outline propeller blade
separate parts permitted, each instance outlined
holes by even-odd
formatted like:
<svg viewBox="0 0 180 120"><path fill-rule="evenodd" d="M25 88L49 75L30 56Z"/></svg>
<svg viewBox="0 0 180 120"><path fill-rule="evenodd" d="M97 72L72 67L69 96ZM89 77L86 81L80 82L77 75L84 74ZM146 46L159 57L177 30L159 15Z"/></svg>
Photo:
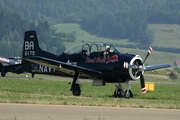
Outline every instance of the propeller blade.
<svg viewBox="0 0 180 120"><path fill-rule="evenodd" d="M153 49L150 47L149 46L148 52L143 62L143 64L144 64L149 55L152 53Z"/></svg>
<svg viewBox="0 0 180 120"><path fill-rule="evenodd" d="M142 73L141 72L140 79L141 86L142 90L141 88L142 92L142 93L146 93L145 83L144 78Z"/></svg>

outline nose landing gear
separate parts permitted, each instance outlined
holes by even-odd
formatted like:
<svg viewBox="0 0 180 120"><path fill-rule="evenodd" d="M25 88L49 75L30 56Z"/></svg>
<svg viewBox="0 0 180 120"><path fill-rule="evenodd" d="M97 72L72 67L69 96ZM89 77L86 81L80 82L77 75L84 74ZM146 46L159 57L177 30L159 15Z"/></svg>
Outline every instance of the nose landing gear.
<svg viewBox="0 0 180 120"><path fill-rule="evenodd" d="M125 90L124 90L121 84L122 83L116 83L115 86L114 97L118 98L116 97L121 98L121 97L128 98L132 98L133 97L133 93L132 93L130 84L127 82L126 85L127 83L127 88L129 89Z"/></svg>

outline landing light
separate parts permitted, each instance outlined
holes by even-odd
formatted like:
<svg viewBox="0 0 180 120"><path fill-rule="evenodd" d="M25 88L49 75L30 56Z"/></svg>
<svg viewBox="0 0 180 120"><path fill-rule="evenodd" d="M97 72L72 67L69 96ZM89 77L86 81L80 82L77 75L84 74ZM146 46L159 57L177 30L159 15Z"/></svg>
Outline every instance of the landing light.
<svg viewBox="0 0 180 120"><path fill-rule="evenodd" d="M60 69L62 67L60 63L59 66Z"/></svg>

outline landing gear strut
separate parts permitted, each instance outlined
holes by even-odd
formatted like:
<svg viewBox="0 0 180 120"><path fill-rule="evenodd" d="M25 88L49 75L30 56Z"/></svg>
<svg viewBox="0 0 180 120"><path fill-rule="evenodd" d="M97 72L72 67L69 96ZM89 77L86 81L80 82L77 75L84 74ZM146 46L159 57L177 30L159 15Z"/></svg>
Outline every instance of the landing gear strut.
<svg viewBox="0 0 180 120"><path fill-rule="evenodd" d="M76 96L80 96L81 92L80 85L81 84L77 83L77 79L79 78L79 71L75 71L75 75L73 79L72 85L70 90L71 90L73 95Z"/></svg>
<svg viewBox="0 0 180 120"><path fill-rule="evenodd" d="M35 73L32 73L32 78L34 78Z"/></svg>
<svg viewBox="0 0 180 120"><path fill-rule="evenodd" d="M115 86L114 97L119 97L119 98L123 96L124 92L124 90L121 84L120 83L116 83Z"/></svg>
<svg viewBox="0 0 180 120"><path fill-rule="evenodd" d="M2 68L1 73L1 77L5 77L6 76L6 72L5 72L4 68Z"/></svg>
<svg viewBox="0 0 180 120"><path fill-rule="evenodd" d="M130 86L129 82L125 83L127 84L127 88L129 89L125 90L124 90L121 84L122 83L116 83L115 86L114 97L118 97L121 98L119 97L132 98L133 96L133 94L131 90L131 86Z"/></svg>

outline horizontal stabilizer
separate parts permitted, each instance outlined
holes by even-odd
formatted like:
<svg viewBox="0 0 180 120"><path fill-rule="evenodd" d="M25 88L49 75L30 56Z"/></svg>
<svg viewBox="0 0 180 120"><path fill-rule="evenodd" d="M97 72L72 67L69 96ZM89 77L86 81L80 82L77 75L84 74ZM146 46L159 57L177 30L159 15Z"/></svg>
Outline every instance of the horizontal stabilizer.
<svg viewBox="0 0 180 120"><path fill-rule="evenodd" d="M30 56L22 59L39 64L53 68L57 70L58 71L62 71L66 73L71 74L73 73L74 75L75 70L77 70L81 73L86 74L86 76L92 77L96 77L101 75L103 74L99 71L94 70L78 66L74 65L72 65L68 63L63 62L51 59L39 56Z"/></svg>
<svg viewBox="0 0 180 120"><path fill-rule="evenodd" d="M167 64L157 64L155 65L145 66L145 71L149 71L159 69L171 67L171 65Z"/></svg>

